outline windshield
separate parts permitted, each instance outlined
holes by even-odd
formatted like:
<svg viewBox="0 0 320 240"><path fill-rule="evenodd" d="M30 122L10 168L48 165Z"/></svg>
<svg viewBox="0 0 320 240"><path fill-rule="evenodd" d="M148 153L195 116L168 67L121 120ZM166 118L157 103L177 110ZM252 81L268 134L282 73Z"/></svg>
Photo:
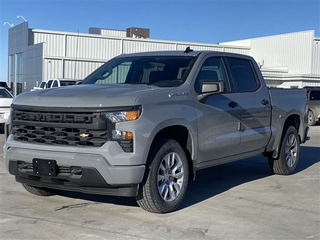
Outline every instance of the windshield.
<svg viewBox="0 0 320 240"><path fill-rule="evenodd" d="M0 98L13 98L11 94L7 91L4 89L0 89Z"/></svg>
<svg viewBox="0 0 320 240"><path fill-rule="evenodd" d="M181 85L187 77L196 57L192 56L144 56L142 57L122 57L113 59L103 65L91 74L83 81L83 84L142 84L155 85L161 87L172 87Z"/></svg>
<svg viewBox="0 0 320 240"><path fill-rule="evenodd" d="M41 88L45 88L46 82L41 82L39 87Z"/></svg>

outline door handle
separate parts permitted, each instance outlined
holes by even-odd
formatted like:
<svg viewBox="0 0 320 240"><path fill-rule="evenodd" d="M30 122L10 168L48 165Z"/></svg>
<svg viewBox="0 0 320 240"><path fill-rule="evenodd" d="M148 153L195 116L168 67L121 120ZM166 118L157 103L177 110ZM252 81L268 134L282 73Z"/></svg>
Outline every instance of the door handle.
<svg viewBox="0 0 320 240"><path fill-rule="evenodd" d="M234 108L238 106L238 103L233 101L231 101L228 105L229 107Z"/></svg>
<svg viewBox="0 0 320 240"><path fill-rule="evenodd" d="M261 104L265 105L269 104L269 101L265 99L264 98L261 102Z"/></svg>

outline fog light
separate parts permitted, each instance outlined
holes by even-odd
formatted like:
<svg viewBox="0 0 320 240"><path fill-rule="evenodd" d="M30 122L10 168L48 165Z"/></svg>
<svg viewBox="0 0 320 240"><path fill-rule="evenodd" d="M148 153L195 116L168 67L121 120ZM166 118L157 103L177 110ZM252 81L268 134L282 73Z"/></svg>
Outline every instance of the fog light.
<svg viewBox="0 0 320 240"><path fill-rule="evenodd" d="M129 140L133 139L133 133L128 131L122 131L116 130L112 130L112 139L119 140Z"/></svg>

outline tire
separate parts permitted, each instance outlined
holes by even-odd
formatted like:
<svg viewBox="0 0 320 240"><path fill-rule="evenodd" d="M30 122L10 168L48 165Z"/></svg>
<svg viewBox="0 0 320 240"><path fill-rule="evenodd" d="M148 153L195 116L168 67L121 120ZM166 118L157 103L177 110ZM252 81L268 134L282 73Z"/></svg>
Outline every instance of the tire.
<svg viewBox="0 0 320 240"><path fill-rule="evenodd" d="M58 194L62 191L58 190L45 188L41 188L32 186L26 184L22 184L25 189L30 193L35 194L33 195L44 196L50 196Z"/></svg>
<svg viewBox="0 0 320 240"><path fill-rule="evenodd" d="M292 174L294 171L298 163L300 151L300 142L298 134L296 129L292 126L290 126L286 131L286 132L281 142L280 150L279 153L279 157L275 159L276 158L269 157L268 160L271 171L276 174L287 175Z"/></svg>
<svg viewBox="0 0 320 240"><path fill-rule="evenodd" d="M189 170L187 157L185 152L181 146L176 141L168 139L158 139L153 146L149 154L146 170L143 182L139 186L138 193L136 199L137 202L140 207L147 211L155 213L166 213L171 212L178 208L185 196L189 178Z"/></svg>
<svg viewBox="0 0 320 240"><path fill-rule="evenodd" d="M314 126L316 123L315 116L314 118L314 114L310 109L308 112L308 125L310 126Z"/></svg>

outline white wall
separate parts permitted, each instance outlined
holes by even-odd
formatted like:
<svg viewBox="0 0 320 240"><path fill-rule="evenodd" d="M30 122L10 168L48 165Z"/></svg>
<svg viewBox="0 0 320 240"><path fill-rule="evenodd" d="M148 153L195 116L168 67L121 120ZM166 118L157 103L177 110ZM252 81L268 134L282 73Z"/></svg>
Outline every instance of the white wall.
<svg viewBox="0 0 320 240"><path fill-rule="evenodd" d="M208 50L230 52L250 55L254 57L256 61L262 65L263 75L264 73L271 86L278 84L289 84L289 80L284 77L291 74L316 74L320 75L320 38L315 38L313 30L258 38L233 41L217 44L207 44L188 42L180 42L149 39L140 39L123 37L124 31L91 28L92 34L82 33L40 30L28 28L28 22L24 23L9 29L9 55L23 52L24 66L23 80L25 88L24 91L28 91L43 80L51 78L68 78L83 79L102 64L112 58L120 54L147 51L172 50L179 50L183 51L188 46L195 50ZM311 79L307 84L318 84L320 77L318 76L315 81ZM296 78L290 83L295 84Z"/></svg>
<svg viewBox="0 0 320 240"><path fill-rule="evenodd" d="M68 78L83 79L93 71L105 62L118 55L125 53L130 53L146 51L175 50L179 50L183 51L188 46L195 50L210 50L249 54L250 50L248 47L238 46L223 46L215 44L206 44L186 42L181 42L167 41L148 39L141 39L122 37L114 37L92 34L83 34L51 31L32 29L32 44L38 44L43 43L43 72L42 79L57 78ZM39 78L37 81L41 81Z"/></svg>

